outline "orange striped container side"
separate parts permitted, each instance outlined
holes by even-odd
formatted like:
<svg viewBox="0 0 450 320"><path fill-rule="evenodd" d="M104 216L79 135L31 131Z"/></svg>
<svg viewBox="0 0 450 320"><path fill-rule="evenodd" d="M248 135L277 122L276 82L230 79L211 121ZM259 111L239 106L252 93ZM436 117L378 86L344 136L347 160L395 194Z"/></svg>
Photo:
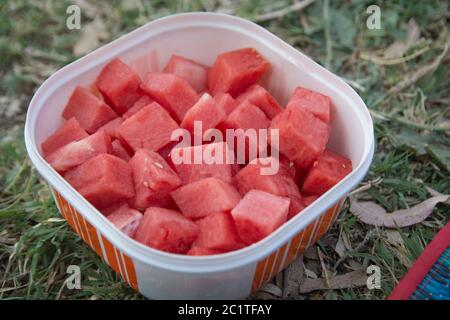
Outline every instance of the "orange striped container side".
<svg viewBox="0 0 450 320"><path fill-rule="evenodd" d="M342 205L343 199L329 209L322 215L297 234L288 242L279 248L273 253L256 263L256 265L251 286L252 293L263 286L273 277L285 268L297 257L324 235L334 223ZM99 230L95 228L71 205L53 188L53 194L59 210L64 218L75 232L80 236L89 247L93 250L134 289L140 291L134 260L112 244Z"/></svg>
<svg viewBox="0 0 450 320"><path fill-rule="evenodd" d="M83 216L60 195L55 189L52 189L55 201L56 201L58 208L64 218L75 232L79 235L88 246L93 250L110 266L135 290L139 290L135 266L133 260L117 248L113 246L111 242L98 230L91 225Z"/></svg>
<svg viewBox="0 0 450 320"><path fill-rule="evenodd" d="M302 254L307 248L311 246L326 233L335 221L345 199L342 199L304 229L294 236L291 240L274 252L262 260L258 261L255 271L252 284L252 292L254 292L268 282L272 278L289 265L294 259Z"/></svg>

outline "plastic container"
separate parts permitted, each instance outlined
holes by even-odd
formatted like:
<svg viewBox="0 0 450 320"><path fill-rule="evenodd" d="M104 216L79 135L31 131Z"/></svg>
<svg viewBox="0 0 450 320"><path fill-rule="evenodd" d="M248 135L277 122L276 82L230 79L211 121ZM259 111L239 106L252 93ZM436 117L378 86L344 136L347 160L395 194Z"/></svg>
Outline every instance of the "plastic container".
<svg viewBox="0 0 450 320"><path fill-rule="evenodd" d="M34 165L52 188L54 197L62 214L78 235L133 287L147 297L161 299L229 299L244 298L261 286L285 267L326 232L334 222L345 196L363 179L370 165L374 150L373 124L366 106L359 96L344 81L260 26L246 20L222 14L204 13L189 13L170 16L153 21L74 62L55 73L37 91L30 104L25 125L25 140L28 153ZM149 71L161 69L172 54L178 54L211 65L218 53L243 47L255 47L272 65L272 69L263 82L280 102L285 103L296 86L300 85L331 96L334 105L332 115L332 132L329 147L351 159L354 169L351 174L298 215L264 240L238 251L215 256L197 257L176 255L158 251L140 244L119 231L45 162L40 153L41 142L61 125L61 113L72 90L79 84L86 86L93 83L103 65L117 56L131 65L142 75Z"/></svg>

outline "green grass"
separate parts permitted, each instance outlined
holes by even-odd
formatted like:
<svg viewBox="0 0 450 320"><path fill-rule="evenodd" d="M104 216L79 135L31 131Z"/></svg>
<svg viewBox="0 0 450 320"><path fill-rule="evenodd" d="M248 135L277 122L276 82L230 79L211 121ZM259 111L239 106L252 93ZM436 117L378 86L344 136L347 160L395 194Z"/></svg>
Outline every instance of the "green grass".
<svg viewBox="0 0 450 320"><path fill-rule="evenodd" d="M353 196L378 202L389 211L409 207L429 197L426 186L445 194L450 193L450 151L449 126L450 85L449 58L445 56L436 69L397 93L389 94L389 90L417 70L433 62L442 52L449 39L449 9L447 1L394 1L379 3L382 15L382 30L366 29L366 9L373 1L317 1L300 13L291 13L262 25L350 82L362 97L374 115L377 149L373 164L363 184L367 188ZM53 71L77 58L71 53L81 31L70 31L65 26L67 1L29 1L5 0L0 5L0 191L0 299L138 299L143 298L131 289L78 238L61 218L53 201L48 187L31 166L24 149L22 132L26 108L35 90ZM338 290L318 291L298 298L305 299L384 299L438 230L449 221L449 207L441 203L425 222L398 231L403 241L399 243L389 241L387 230L365 225L352 215L347 202L332 230L318 242L327 270L332 270L339 258L334 249L340 233L345 233L352 248L347 252L348 258L337 266L337 275L372 264L380 266L382 274L382 290L369 290L364 287ZM264 12L286 7L291 1L218 1L176 1L161 0L157 1L132 1L136 6L119 1L84 2L92 5L83 8L82 24L89 23L95 15L101 18L109 35L102 43L110 41L155 18L177 12L201 10L222 10L251 19ZM405 39L407 23L411 18L418 24L421 39L408 49L406 56L417 54L415 58L390 65L378 65L368 57L381 54L393 42ZM82 271L82 290L70 290L65 287L66 267L73 264L80 266ZM318 260L305 258L307 266L321 275ZM358 246L369 231L373 234L364 245Z"/></svg>

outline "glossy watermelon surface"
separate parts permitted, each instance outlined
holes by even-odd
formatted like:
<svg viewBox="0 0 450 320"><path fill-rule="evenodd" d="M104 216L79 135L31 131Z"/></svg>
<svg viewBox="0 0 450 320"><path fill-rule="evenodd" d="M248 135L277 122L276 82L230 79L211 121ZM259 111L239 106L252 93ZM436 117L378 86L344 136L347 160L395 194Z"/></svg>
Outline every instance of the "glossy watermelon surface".
<svg viewBox="0 0 450 320"><path fill-rule="evenodd" d="M174 74L182 78L189 83L191 87L199 93L205 91L208 72L208 67L189 59L176 55L172 55L170 59L167 64L163 70L164 73L169 73Z"/></svg>
<svg viewBox="0 0 450 320"><path fill-rule="evenodd" d="M197 225L177 211L156 207L150 207L145 212L142 220L135 233L135 239L140 242L153 248L169 252L183 254L188 252L192 244L198 236L199 230Z"/></svg>
<svg viewBox="0 0 450 320"><path fill-rule="evenodd" d="M134 103L138 100L141 95L139 88L141 80L136 72L129 66L119 59L114 59L103 68L96 80L96 86L103 96L105 100L120 115L124 113L133 106Z"/></svg>
<svg viewBox="0 0 450 320"><path fill-rule="evenodd" d="M276 196L272 194L257 190L250 190L231 211L231 213L236 224L238 234L243 241L248 244L254 243L262 239L274 231L284 223L287 219L290 201L289 198Z"/></svg>
<svg viewBox="0 0 450 320"><path fill-rule="evenodd" d="M172 132L178 128L178 124L172 119L168 112L157 103L155 101L124 121L116 130L116 134L120 141L134 151L138 149L143 148L152 151L156 151L171 142L171 138Z"/></svg>
<svg viewBox="0 0 450 320"><path fill-rule="evenodd" d="M135 193L133 183L132 172L130 166L126 162L119 158L109 154L101 154L89 160L72 170L67 172L64 177L75 189L93 205L99 209L105 208L117 203L133 197Z"/></svg>
<svg viewBox="0 0 450 320"><path fill-rule="evenodd" d="M157 73L149 73L144 80L141 86L143 91L169 111L172 117L179 122L182 121L186 113L197 101L199 97L197 93L189 84L186 80L173 74Z"/></svg>
<svg viewBox="0 0 450 320"><path fill-rule="evenodd" d="M95 132L98 128L117 117L117 114L103 101L91 93L88 89L78 86L73 92L62 114L65 119L69 119L75 117L78 121L81 127L89 133Z"/></svg>
<svg viewBox="0 0 450 320"><path fill-rule="evenodd" d="M241 198L239 193L234 186L214 177L210 177L182 186L171 193L171 195L177 205L185 216L195 220L216 212L224 211L228 211L235 207Z"/></svg>
<svg viewBox="0 0 450 320"><path fill-rule="evenodd" d="M51 135L43 142L41 146L44 156L49 154L63 146L71 142L80 140L84 138L88 137L88 133L82 128L76 118L72 117L67 121L56 131Z"/></svg>

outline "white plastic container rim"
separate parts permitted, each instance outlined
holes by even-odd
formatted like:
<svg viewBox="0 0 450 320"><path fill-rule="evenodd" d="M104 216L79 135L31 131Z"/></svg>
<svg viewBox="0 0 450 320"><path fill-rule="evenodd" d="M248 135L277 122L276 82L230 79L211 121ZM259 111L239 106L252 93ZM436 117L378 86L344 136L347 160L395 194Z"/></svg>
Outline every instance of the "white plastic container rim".
<svg viewBox="0 0 450 320"><path fill-rule="evenodd" d="M129 256L151 266L176 272L195 274L215 273L233 269L259 261L284 244L352 190L364 177L370 166L374 151L374 137L372 120L365 104L355 91L339 77L328 71L308 57L268 31L256 24L237 17L216 13L183 13L157 19L104 46L60 69L42 84L31 100L27 114L25 128L25 143L30 158L40 174L96 228L102 232L113 244ZM36 126L38 115L48 98L56 92L63 84L93 68L103 65L126 50L144 41L156 33L162 33L175 29L187 28L193 26L212 27L228 29L244 33L269 47L283 58L301 67L307 72L320 74L326 71L329 79L325 85L334 87L335 91L342 92L342 96L362 125L364 137L362 156L358 164L348 176L291 220L283 225L269 236L257 243L237 251L211 256L187 256L168 253L148 247L130 238L116 228L94 207L89 203L48 164L39 153L36 141Z"/></svg>

